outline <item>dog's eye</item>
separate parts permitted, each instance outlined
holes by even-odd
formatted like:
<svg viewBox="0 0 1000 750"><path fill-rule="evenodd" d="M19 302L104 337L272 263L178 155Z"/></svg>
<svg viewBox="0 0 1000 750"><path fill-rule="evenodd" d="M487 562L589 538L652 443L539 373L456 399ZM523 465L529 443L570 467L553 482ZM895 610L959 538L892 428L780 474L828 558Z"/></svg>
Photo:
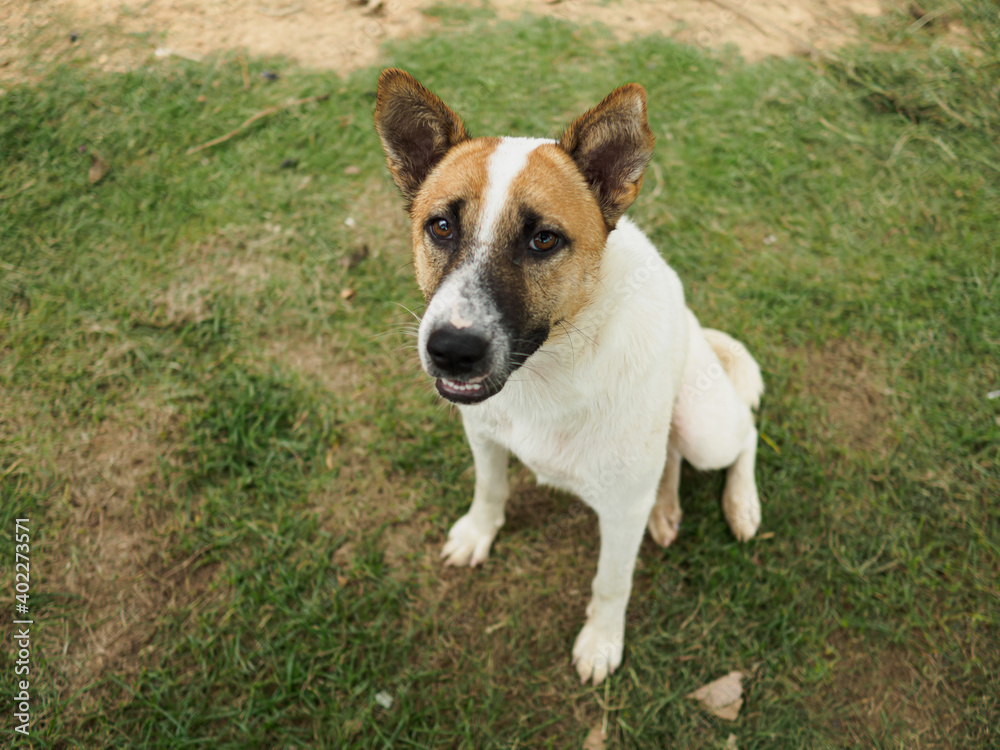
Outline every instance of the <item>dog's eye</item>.
<svg viewBox="0 0 1000 750"><path fill-rule="evenodd" d="M544 254L551 253L559 247L561 238L553 232L545 231L536 233L529 244L530 248L537 253Z"/></svg>
<svg viewBox="0 0 1000 750"><path fill-rule="evenodd" d="M429 223L429 228L432 234L437 238L443 240L451 239L454 233L454 231L450 223L446 218L433 218Z"/></svg>

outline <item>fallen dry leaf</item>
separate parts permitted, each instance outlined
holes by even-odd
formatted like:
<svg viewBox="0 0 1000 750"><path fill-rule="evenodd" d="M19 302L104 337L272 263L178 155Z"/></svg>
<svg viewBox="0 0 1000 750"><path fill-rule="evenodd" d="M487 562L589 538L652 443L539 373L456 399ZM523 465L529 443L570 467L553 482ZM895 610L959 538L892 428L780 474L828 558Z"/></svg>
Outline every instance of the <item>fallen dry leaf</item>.
<svg viewBox="0 0 1000 750"><path fill-rule="evenodd" d="M598 722L590 731L584 741L583 746L583 750L604 750L607 735L603 727L603 722Z"/></svg>
<svg viewBox="0 0 1000 750"><path fill-rule="evenodd" d="M348 301L352 299L356 293L354 289L346 288L340 291L340 296L343 300Z"/></svg>
<svg viewBox="0 0 1000 750"><path fill-rule="evenodd" d="M344 168L344 174L349 175L355 175L359 174L361 170L358 166L352 165Z"/></svg>
<svg viewBox="0 0 1000 750"><path fill-rule="evenodd" d="M727 675L711 682L686 696L698 700L710 712L720 718L730 721L735 721L743 702L741 681L743 677L742 672L734 671Z"/></svg>
<svg viewBox="0 0 1000 750"><path fill-rule="evenodd" d="M737 739L736 734L730 734L727 739L726 744L727 750L738 750Z"/></svg>
<svg viewBox="0 0 1000 750"><path fill-rule="evenodd" d="M94 151L91 152L92 159L92 163L89 171L88 180L92 186L104 178L110 169L110 165L101 155Z"/></svg>

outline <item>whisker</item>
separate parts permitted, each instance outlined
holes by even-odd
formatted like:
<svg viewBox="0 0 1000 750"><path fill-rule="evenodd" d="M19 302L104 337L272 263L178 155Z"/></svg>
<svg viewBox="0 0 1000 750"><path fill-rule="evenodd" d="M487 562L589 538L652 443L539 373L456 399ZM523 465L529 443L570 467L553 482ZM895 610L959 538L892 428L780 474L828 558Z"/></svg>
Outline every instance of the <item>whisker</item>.
<svg viewBox="0 0 1000 750"><path fill-rule="evenodd" d="M408 336L417 337L418 332L416 328L412 327L394 327L384 331L376 333L370 335L369 339L373 341L382 338L397 334L400 334Z"/></svg>
<svg viewBox="0 0 1000 750"><path fill-rule="evenodd" d="M398 302L394 302L395 305L403 310L416 321L416 325L410 322L406 322L393 324L386 330L376 334L369 335L369 341L375 341L393 335L401 335L409 337L417 338L419 334L419 325L421 322L421 317L407 306Z"/></svg>
<svg viewBox="0 0 1000 750"><path fill-rule="evenodd" d="M572 338L572 333L566 321L563 320L559 323L563 326L567 333L567 340L570 344L571 356L571 370L575 371L575 347Z"/></svg>
<svg viewBox="0 0 1000 750"><path fill-rule="evenodd" d="M395 268L394 273L398 273L405 268L414 266L414 261L411 259L402 264Z"/></svg>
<svg viewBox="0 0 1000 750"><path fill-rule="evenodd" d="M390 350L395 353L405 352L406 350L417 352L419 351L419 347L415 344L402 344Z"/></svg>
<svg viewBox="0 0 1000 750"><path fill-rule="evenodd" d="M422 320L421 316L416 313L406 306L398 302L393 303L404 310L412 316L419 324Z"/></svg>
<svg viewBox="0 0 1000 750"><path fill-rule="evenodd" d="M574 324L568 322L564 320L560 322L565 326L571 327L573 331L577 332L587 340L591 345L596 346L597 342L592 337L587 335L584 331ZM592 328L597 328L598 326L596 324Z"/></svg>

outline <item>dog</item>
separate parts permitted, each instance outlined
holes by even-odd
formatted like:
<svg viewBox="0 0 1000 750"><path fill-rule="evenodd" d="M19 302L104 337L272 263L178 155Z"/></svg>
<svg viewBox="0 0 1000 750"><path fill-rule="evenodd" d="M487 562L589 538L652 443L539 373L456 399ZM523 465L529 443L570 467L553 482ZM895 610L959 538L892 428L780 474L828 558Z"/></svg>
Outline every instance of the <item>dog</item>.
<svg viewBox="0 0 1000 750"><path fill-rule="evenodd" d="M724 515L736 539L747 541L757 532L762 514L754 475L757 438L754 415L764 388L759 366L743 345L724 333L702 327L685 303L682 283L640 229L623 214L637 196L655 143L646 118L646 92L639 84L625 84L570 124L559 140L513 137L472 138L456 114L407 72L387 68L379 77L374 119L390 172L410 215L415 277L427 303L417 334L420 362L443 398L458 405L474 461L475 483L471 508L451 528L441 554L449 566L476 566L486 561L498 530L503 526L509 490L507 463L510 452L534 472L539 483L573 493L598 514L601 546L585 621L571 652L581 682L600 683L622 663L627 604L637 555L645 530L664 548L677 536L681 515L678 493L682 458L700 470L729 468L721 501Z"/></svg>

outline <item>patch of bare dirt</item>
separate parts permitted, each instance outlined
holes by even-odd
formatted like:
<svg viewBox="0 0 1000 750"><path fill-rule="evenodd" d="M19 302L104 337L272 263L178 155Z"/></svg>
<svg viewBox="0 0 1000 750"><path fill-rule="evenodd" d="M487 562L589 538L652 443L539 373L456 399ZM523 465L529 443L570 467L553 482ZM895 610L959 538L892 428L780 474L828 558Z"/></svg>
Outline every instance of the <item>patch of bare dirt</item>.
<svg viewBox="0 0 1000 750"><path fill-rule="evenodd" d="M355 355L347 352L342 342L337 341L335 332L317 333L313 338L291 335L269 342L265 348L265 356L287 369L295 371L306 377L319 383L327 390L347 395L353 394L363 386L365 381L365 371Z"/></svg>
<svg viewBox="0 0 1000 750"><path fill-rule="evenodd" d="M149 312L139 322L160 327L202 323L214 317L217 297L231 294L251 309L272 281L295 279L299 270L272 251L285 247L295 236L294 230L284 228L279 224L266 221L254 231L223 229L202 243L177 247L174 270L167 288L157 287L147 290L143 297L149 301ZM261 252L265 247L270 252Z"/></svg>
<svg viewBox="0 0 1000 750"><path fill-rule="evenodd" d="M826 713L833 708L832 728L844 735L845 746L869 746L873 736L885 741L891 740L913 748L952 747L951 739L959 733L962 718L949 710L957 700L938 660L932 656L898 646L891 646L876 654L859 638L839 631L831 637L834 689L824 693L843 697L839 706L817 706L818 713Z"/></svg>
<svg viewBox="0 0 1000 750"><path fill-rule="evenodd" d="M163 505L162 498L169 497L158 464L171 460L168 436L175 427L176 416L171 408L151 403L136 409L130 418L110 418L94 433L68 429L55 464L63 481L61 495L53 500L53 512L64 526L45 530L50 541L37 550L41 573L38 586L50 594L71 597L65 610L70 621L65 629L52 627L41 632L42 644L59 672L59 680L68 690L77 690L110 671L130 674L142 668L144 647L149 643L161 614L169 609L184 609L209 592L216 566L202 564L199 553L186 560L171 559L168 550L184 522Z"/></svg>
<svg viewBox="0 0 1000 750"><path fill-rule="evenodd" d="M890 405L887 398L894 393L888 386L888 368L878 352L861 343L840 339L828 341L823 348L804 352L805 363L798 375L803 392L815 395L825 414L820 427L820 436L838 445L845 445L856 451L883 454L893 448L898 441L892 429Z"/></svg>
<svg viewBox="0 0 1000 750"><path fill-rule="evenodd" d="M157 54L199 58L223 50L241 51L253 56L286 56L307 67L344 73L375 64L383 41L433 32L442 21L423 12L433 6L448 6L439 0L277 0L247 3L231 0L1 0L0 15L0 80L15 81L25 76L29 49L49 60L84 56L105 70L127 70ZM882 11L879 0L686 0L547 0L495 0L489 5L502 18L515 18L525 13L544 14L579 23L601 22L620 40L657 32L685 43L713 49L734 44L748 60L837 48L857 36L856 16L878 16Z"/></svg>

